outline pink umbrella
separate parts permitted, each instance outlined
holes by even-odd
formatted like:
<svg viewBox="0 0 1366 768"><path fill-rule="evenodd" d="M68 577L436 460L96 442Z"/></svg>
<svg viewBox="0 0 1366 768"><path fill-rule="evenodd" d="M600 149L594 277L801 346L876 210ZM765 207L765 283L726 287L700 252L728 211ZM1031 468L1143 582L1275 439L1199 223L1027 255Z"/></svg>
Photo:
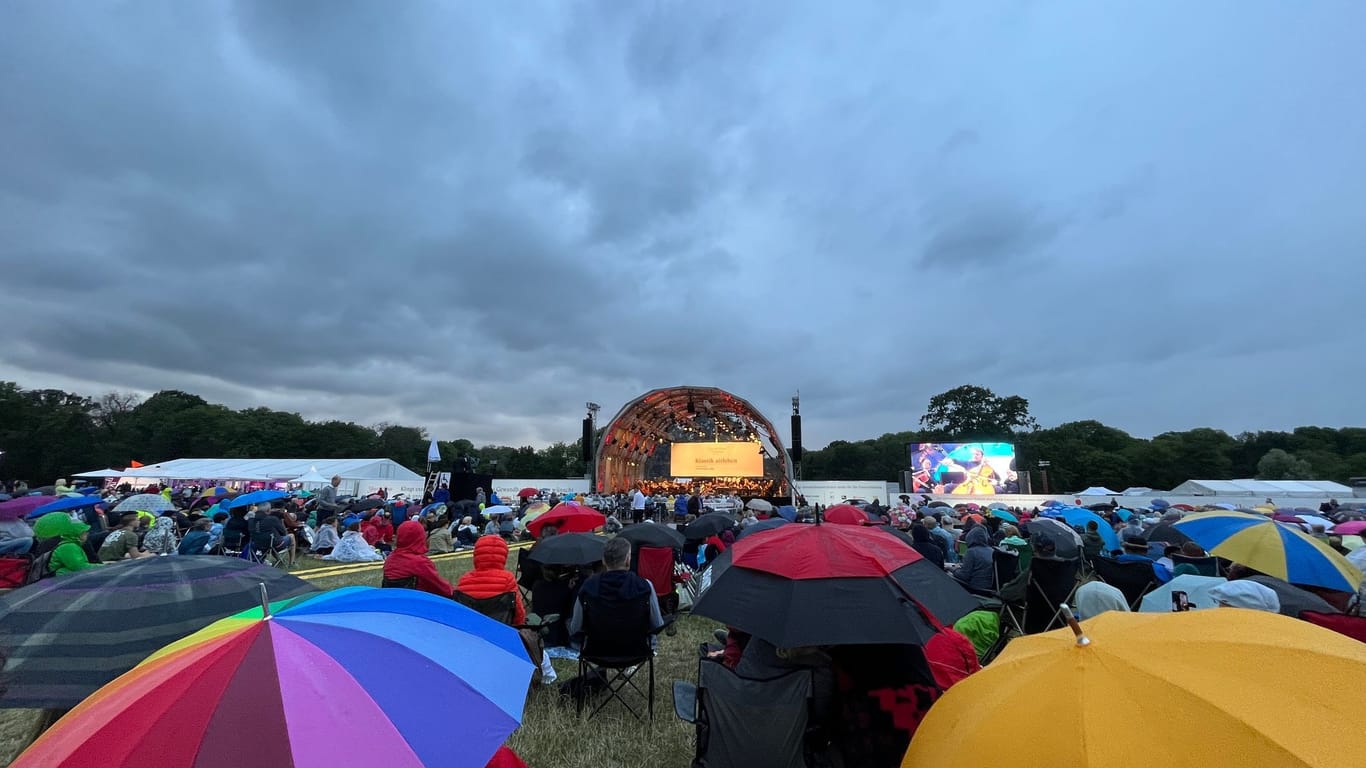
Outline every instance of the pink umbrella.
<svg viewBox="0 0 1366 768"><path fill-rule="evenodd" d="M1357 521L1352 521L1339 524L1334 527L1331 532L1335 534L1350 535L1366 535L1366 520L1359 520Z"/></svg>
<svg viewBox="0 0 1366 768"><path fill-rule="evenodd" d="M35 509L57 500L54 496L41 495L37 496L24 496L0 503L0 520L9 520L20 519L26 516Z"/></svg>

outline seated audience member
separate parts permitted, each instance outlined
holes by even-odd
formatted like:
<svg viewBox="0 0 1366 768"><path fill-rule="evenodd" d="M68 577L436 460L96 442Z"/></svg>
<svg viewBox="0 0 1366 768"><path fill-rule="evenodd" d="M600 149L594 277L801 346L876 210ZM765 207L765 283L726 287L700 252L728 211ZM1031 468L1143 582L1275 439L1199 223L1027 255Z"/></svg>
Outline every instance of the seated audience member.
<svg viewBox="0 0 1366 768"><path fill-rule="evenodd" d="M212 538L210 531L213 522L207 518L199 518L191 527L179 544L177 551L179 555L192 555L207 554L211 547Z"/></svg>
<svg viewBox="0 0 1366 768"><path fill-rule="evenodd" d="M651 583L630 570L631 543L625 539L615 538L605 544L602 561L605 570L586 579L580 589L581 599L575 600L568 629L571 637L579 635L583 632L582 600L603 601L609 603L619 603L648 598L651 630L659 629L664 623L655 591ZM656 640L652 635L651 642Z"/></svg>
<svg viewBox="0 0 1366 768"><path fill-rule="evenodd" d="M995 572L990 537L986 529L980 526L974 526L966 535L967 551L963 554L961 567L953 572L953 577L970 588L988 592L994 588Z"/></svg>
<svg viewBox="0 0 1366 768"><path fill-rule="evenodd" d="M78 522L63 514L54 531L61 542L51 553L48 567L56 577L98 566L90 561L85 549L84 543L89 531L89 526L82 522Z"/></svg>
<svg viewBox="0 0 1366 768"><path fill-rule="evenodd" d="M455 531L455 540L458 545L462 547L473 547L479 537L479 532L476 526L473 524L472 517L466 516L461 519L460 524Z"/></svg>
<svg viewBox="0 0 1366 768"><path fill-rule="evenodd" d="M1165 567L1170 571L1174 570L1175 566L1171 556L1181 554L1181 547L1173 545L1167 545L1163 551L1163 556L1154 562Z"/></svg>
<svg viewBox="0 0 1366 768"><path fill-rule="evenodd" d="M1148 556L1149 545L1146 539L1141 538L1131 538L1123 540L1123 554L1115 558L1116 562L1143 562L1151 565L1155 578L1159 584L1165 584L1173 578L1173 573L1171 569L1159 563Z"/></svg>
<svg viewBox="0 0 1366 768"><path fill-rule="evenodd" d="M395 543L396 530L385 511L381 508L363 524L362 531L367 541L378 550L386 553L392 550Z"/></svg>
<svg viewBox="0 0 1366 768"><path fill-rule="evenodd" d="M1193 541L1188 541L1181 545L1181 556L1191 558L1202 558L1207 556L1205 550Z"/></svg>
<svg viewBox="0 0 1366 768"><path fill-rule="evenodd" d="M1086 522L1086 529L1082 536L1082 549L1084 556L1088 559L1097 557L1104 553L1106 549L1105 543L1103 538L1099 533L1099 524L1094 519Z"/></svg>
<svg viewBox="0 0 1366 768"><path fill-rule="evenodd" d="M32 548L34 543L33 530L24 519L11 519L9 520L0 520L0 555L18 555L27 554Z"/></svg>
<svg viewBox="0 0 1366 768"><path fill-rule="evenodd" d="M323 557L324 560L340 562L370 562L384 560L383 556L368 543L361 532L361 518L352 515L341 522L345 529L337 544L331 553Z"/></svg>
<svg viewBox="0 0 1366 768"><path fill-rule="evenodd" d="M336 516L329 514L319 525L314 535L314 540L310 549L311 553L320 556L330 554L339 542L338 523Z"/></svg>
<svg viewBox="0 0 1366 768"><path fill-rule="evenodd" d="M296 538L286 530L283 520L283 512L272 512L268 505L259 505L251 529L251 543L254 548L261 551L280 553L288 551L288 564L292 565L296 558Z"/></svg>
<svg viewBox="0 0 1366 768"><path fill-rule="evenodd" d="M431 520L424 526L427 531L427 545L429 554L441 554L454 552L454 544L449 527L449 520L444 514L439 517L431 516Z"/></svg>
<svg viewBox="0 0 1366 768"><path fill-rule="evenodd" d="M1077 615L1080 620L1090 619L1106 611L1131 612L1123 592L1115 587L1100 581L1092 581L1084 584L1077 589L1075 598Z"/></svg>
<svg viewBox="0 0 1366 768"><path fill-rule="evenodd" d="M98 556L101 561L106 563L119 561L128 558L137 558L151 556L140 548L137 531L140 515L136 512L125 512L118 520L116 526L104 539L98 551Z"/></svg>
<svg viewBox="0 0 1366 768"><path fill-rule="evenodd" d="M245 549L248 545L250 537L251 523L247 518L248 508L244 506L236 508L230 510L228 518L224 524L222 539L223 545L228 548L236 550Z"/></svg>
<svg viewBox="0 0 1366 768"><path fill-rule="evenodd" d="M168 515L157 518L151 530L143 538L142 547L147 553L155 555L168 555L177 551L178 544L177 527L176 520Z"/></svg>
<svg viewBox="0 0 1366 768"><path fill-rule="evenodd" d="M910 532L913 543L912 548L923 557L942 569L945 561L945 555L941 546L935 541L935 537L923 525L913 524L910 528Z"/></svg>
<svg viewBox="0 0 1366 768"><path fill-rule="evenodd" d="M213 515L210 530L212 549L221 549L224 526L230 516L225 512L218 512Z"/></svg>
<svg viewBox="0 0 1366 768"><path fill-rule="evenodd" d="M454 590L451 584L439 574L434 563L427 555L427 534L421 523L411 520L401 524L398 529L397 544L394 550L385 560L383 571L385 580L399 581L411 578L416 578L416 589L443 597L451 597Z"/></svg>

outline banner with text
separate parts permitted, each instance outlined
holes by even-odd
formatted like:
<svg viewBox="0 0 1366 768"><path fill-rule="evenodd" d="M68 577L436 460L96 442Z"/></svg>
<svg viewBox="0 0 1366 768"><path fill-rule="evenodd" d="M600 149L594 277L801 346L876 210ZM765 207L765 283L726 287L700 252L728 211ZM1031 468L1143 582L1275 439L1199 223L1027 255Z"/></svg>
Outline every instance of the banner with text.
<svg viewBox="0 0 1366 768"><path fill-rule="evenodd" d="M675 477L762 477L764 473L763 456L759 443L743 441L739 442L709 442L673 443L670 447L670 474Z"/></svg>

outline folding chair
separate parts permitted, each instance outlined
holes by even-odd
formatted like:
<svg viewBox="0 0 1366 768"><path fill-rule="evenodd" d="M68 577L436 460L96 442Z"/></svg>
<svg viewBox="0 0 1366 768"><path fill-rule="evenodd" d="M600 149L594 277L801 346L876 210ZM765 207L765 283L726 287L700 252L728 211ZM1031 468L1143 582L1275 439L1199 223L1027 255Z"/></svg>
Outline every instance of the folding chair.
<svg viewBox="0 0 1366 768"><path fill-rule="evenodd" d="M1065 626L1061 605L1072 602L1074 593L1078 585L1077 577L1080 567L1079 561L1037 556L1032 558L1026 591L1022 629L1025 634L1034 634Z"/></svg>
<svg viewBox="0 0 1366 768"><path fill-rule="evenodd" d="M532 591L535 585L543 576L542 568L540 563L527 559L531 548L527 547L517 550L517 560L516 573L518 586L522 593L524 603L530 603L532 596Z"/></svg>
<svg viewBox="0 0 1366 768"><path fill-rule="evenodd" d="M1151 562L1118 562L1110 558L1099 557L1092 560L1095 574L1101 581L1117 588L1123 593L1131 611L1137 611L1143 596L1157 587L1158 583Z"/></svg>
<svg viewBox="0 0 1366 768"><path fill-rule="evenodd" d="M595 598L581 593L579 597L583 634L579 657L580 692L576 697L576 712L582 715L587 699L588 680L594 675L602 679L604 698L589 712L589 720L615 698L639 720L640 714L623 695L628 687L646 698L649 718L653 720L653 704L655 687L654 652L650 638L664 628L652 629L649 593L630 601ZM633 679L643 666L648 672L648 690L642 690Z"/></svg>
<svg viewBox="0 0 1366 768"><path fill-rule="evenodd" d="M1175 554L1171 556L1173 568L1182 564L1189 564L1196 568L1200 575L1214 577L1222 575L1218 558L1212 556L1200 557L1191 557Z"/></svg>
<svg viewBox="0 0 1366 768"><path fill-rule="evenodd" d="M806 768L804 735L810 719L813 682L810 670L794 670L774 678L760 680L741 677L717 661L700 660L697 685L682 680L673 682L674 709L679 718L696 726L695 768L746 768L759 765L769 768Z"/></svg>
<svg viewBox="0 0 1366 768"><path fill-rule="evenodd" d="M398 579L392 579L385 577L381 580L381 588L394 588L417 589L418 583L417 576Z"/></svg>

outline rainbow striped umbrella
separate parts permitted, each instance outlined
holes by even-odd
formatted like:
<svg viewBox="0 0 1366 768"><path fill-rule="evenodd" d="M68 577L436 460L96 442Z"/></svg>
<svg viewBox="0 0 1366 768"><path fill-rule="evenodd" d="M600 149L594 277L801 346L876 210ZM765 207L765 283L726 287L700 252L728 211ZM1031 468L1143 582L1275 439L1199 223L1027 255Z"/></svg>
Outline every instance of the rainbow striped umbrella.
<svg viewBox="0 0 1366 768"><path fill-rule="evenodd" d="M1326 545L1295 527L1282 525L1263 515L1230 511L1191 514L1173 525L1212 554L1295 584L1302 584L1355 593L1362 583L1362 573L1343 557Z"/></svg>
<svg viewBox="0 0 1366 768"><path fill-rule="evenodd" d="M95 766L153 768L227 768L237 766L278 766L285 768L464 766L481 768L519 723L533 668L516 631L450 600L413 590L354 587L279 602L225 618L163 649L89 697L44 734L12 765L16 768Z"/></svg>

